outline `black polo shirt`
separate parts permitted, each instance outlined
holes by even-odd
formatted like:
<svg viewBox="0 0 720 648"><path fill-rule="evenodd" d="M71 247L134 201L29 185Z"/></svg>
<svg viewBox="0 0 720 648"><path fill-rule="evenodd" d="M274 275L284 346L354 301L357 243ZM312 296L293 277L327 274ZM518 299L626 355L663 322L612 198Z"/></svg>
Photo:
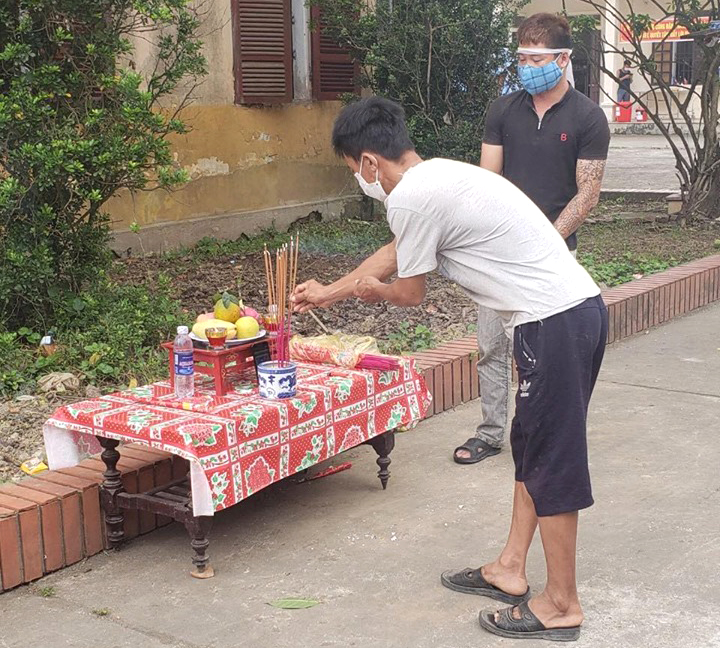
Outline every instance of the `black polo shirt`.
<svg viewBox="0 0 720 648"><path fill-rule="evenodd" d="M530 197L553 223L577 192L576 167L577 159L602 160L607 158L610 135L607 119L602 109L586 96L571 87L560 102L551 107L540 121L534 107L531 95L524 90L502 96L491 104L486 120L484 143L503 146L503 175ZM566 241L572 251L577 248L577 238L574 232Z"/></svg>

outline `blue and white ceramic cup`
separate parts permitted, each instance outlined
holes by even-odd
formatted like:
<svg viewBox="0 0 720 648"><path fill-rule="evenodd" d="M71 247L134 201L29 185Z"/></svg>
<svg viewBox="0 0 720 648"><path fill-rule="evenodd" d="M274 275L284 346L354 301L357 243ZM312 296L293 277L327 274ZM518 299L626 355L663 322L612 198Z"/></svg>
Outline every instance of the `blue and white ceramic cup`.
<svg viewBox="0 0 720 648"><path fill-rule="evenodd" d="M270 399L274 400L291 398L296 395L296 380L297 364L290 362L286 362L280 363L276 361L269 361L259 364L257 370L259 386L259 393L261 398Z"/></svg>

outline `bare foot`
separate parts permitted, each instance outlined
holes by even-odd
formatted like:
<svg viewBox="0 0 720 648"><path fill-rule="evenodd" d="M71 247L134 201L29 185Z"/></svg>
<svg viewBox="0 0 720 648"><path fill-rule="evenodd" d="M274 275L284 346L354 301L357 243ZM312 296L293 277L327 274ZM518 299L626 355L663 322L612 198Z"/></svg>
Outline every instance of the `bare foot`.
<svg viewBox="0 0 720 648"><path fill-rule="evenodd" d="M456 456L459 458L464 459L469 459L472 457L471 456L470 452L466 450L461 449L456 452Z"/></svg>
<svg viewBox="0 0 720 648"><path fill-rule="evenodd" d="M545 591L537 596L530 599L528 603L530 609L533 613L543 624L547 628L568 628L580 626L583 622L584 618L580 604L577 600L571 603L564 603L554 602ZM521 616L518 607L514 607L512 613L513 618L520 620ZM500 614L496 613L495 620L497 622Z"/></svg>
<svg viewBox="0 0 720 648"><path fill-rule="evenodd" d="M512 595L521 596L527 592L528 588L528 583L524 572L524 568L517 566L502 566L498 560L481 567L481 572L486 581L505 592Z"/></svg>

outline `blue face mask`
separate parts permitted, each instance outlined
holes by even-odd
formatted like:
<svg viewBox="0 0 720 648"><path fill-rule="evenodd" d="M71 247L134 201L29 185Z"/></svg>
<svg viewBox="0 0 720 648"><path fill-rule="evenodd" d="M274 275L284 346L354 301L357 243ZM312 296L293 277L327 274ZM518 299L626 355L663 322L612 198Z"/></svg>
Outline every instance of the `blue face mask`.
<svg viewBox="0 0 720 648"><path fill-rule="evenodd" d="M554 88L560 81L563 75L563 71L558 64L556 60L542 66L518 65L518 74L521 82L526 91L532 95L536 95Z"/></svg>

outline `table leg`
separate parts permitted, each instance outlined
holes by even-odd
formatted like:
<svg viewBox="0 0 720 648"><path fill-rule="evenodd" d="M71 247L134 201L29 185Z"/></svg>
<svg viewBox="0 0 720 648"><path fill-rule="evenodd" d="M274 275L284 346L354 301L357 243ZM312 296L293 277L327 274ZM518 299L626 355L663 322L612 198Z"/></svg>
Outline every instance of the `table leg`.
<svg viewBox="0 0 720 648"><path fill-rule="evenodd" d="M103 448L101 458L107 468L103 474L104 479L100 491L108 541L112 548L118 548L124 540L124 516L118 502L118 495L124 491L121 475L116 466L121 454L116 449L120 441L97 436L98 440Z"/></svg>
<svg viewBox="0 0 720 648"><path fill-rule="evenodd" d="M184 523L191 537L191 546L195 552L192 558L195 569L191 572L191 576L201 579L206 579L214 576L214 570L210 564L210 560L206 553L209 546L209 534L213 520L213 516L196 516L189 519Z"/></svg>
<svg viewBox="0 0 720 648"><path fill-rule="evenodd" d="M225 362L224 360L224 356L216 356L213 360L213 375L215 392L217 397L220 397L224 395L224 379L223 375Z"/></svg>
<svg viewBox="0 0 720 648"><path fill-rule="evenodd" d="M388 468L391 462L389 455L393 449L395 444L395 432L392 430L369 440L368 442L375 450L378 455L377 463L379 467L378 476L381 481L383 489L387 489L387 485L390 475Z"/></svg>

